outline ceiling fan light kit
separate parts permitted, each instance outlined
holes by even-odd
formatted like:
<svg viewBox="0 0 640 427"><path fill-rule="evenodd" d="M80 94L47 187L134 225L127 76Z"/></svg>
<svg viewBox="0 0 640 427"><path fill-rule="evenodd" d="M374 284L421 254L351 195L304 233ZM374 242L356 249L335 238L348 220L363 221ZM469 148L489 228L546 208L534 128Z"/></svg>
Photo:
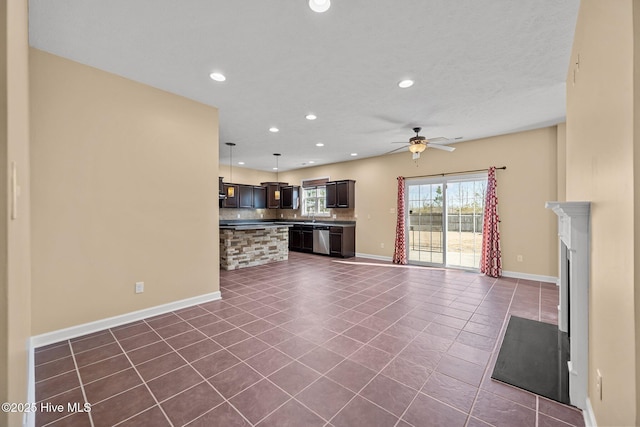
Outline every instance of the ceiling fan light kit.
<svg viewBox="0 0 640 427"><path fill-rule="evenodd" d="M309 0L309 6L313 12L321 13L325 12L330 8L331 4L330 0Z"/></svg>
<svg viewBox="0 0 640 427"><path fill-rule="evenodd" d="M434 148L449 152L455 151L455 147L450 147L446 145L440 145L445 143L454 141L454 139L441 137L434 138L430 140L423 136L419 135L421 128L419 127L414 127L413 131L417 134L410 138L408 144L409 144L408 148L412 155L412 160L416 160L421 156L419 155L427 149L425 148ZM388 154L392 153L403 148L403 147L390 151ZM455 139L462 139L460 137Z"/></svg>
<svg viewBox="0 0 640 427"><path fill-rule="evenodd" d="M411 143L413 144L409 146L409 151L415 154L416 153L421 153L426 150L426 145L421 143Z"/></svg>

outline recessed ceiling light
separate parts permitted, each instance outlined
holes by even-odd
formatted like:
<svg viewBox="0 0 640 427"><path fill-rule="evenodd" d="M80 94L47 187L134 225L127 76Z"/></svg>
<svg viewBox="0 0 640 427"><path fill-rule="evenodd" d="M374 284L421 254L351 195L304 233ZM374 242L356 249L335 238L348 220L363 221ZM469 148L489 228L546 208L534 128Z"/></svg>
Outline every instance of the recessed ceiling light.
<svg viewBox="0 0 640 427"><path fill-rule="evenodd" d="M350 155L355 157L356 156L359 154L355 153L351 153Z"/></svg>
<svg viewBox="0 0 640 427"><path fill-rule="evenodd" d="M329 9L331 4L329 0L309 0L309 6L314 12L321 13L325 12Z"/></svg>
<svg viewBox="0 0 640 427"><path fill-rule="evenodd" d="M403 80L398 83L398 86L401 88L407 88L411 87L414 83L414 81L412 80L406 79L408 80Z"/></svg>
<svg viewBox="0 0 640 427"><path fill-rule="evenodd" d="M242 161L239 161L238 163L239 165L243 165L246 163Z"/></svg>
<svg viewBox="0 0 640 427"><path fill-rule="evenodd" d="M275 133L279 132L279 129L276 127L273 127L269 128L269 130L270 132Z"/></svg>
<svg viewBox="0 0 640 427"><path fill-rule="evenodd" d="M276 167L271 168L274 170L278 170L278 168Z"/></svg>
<svg viewBox="0 0 640 427"><path fill-rule="evenodd" d="M227 79L226 78L222 73L217 72L213 72L210 74L210 78L215 81L219 82L223 82Z"/></svg>
<svg viewBox="0 0 640 427"><path fill-rule="evenodd" d="M314 162L316 161L310 161L307 163L312 164L316 163Z"/></svg>
<svg viewBox="0 0 640 427"><path fill-rule="evenodd" d="M317 116L313 114L308 114L307 116L306 114L306 119L309 120L316 120Z"/></svg>
<svg viewBox="0 0 640 427"><path fill-rule="evenodd" d="M320 142L315 144L317 147L323 147L324 145L325 144Z"/></svg>

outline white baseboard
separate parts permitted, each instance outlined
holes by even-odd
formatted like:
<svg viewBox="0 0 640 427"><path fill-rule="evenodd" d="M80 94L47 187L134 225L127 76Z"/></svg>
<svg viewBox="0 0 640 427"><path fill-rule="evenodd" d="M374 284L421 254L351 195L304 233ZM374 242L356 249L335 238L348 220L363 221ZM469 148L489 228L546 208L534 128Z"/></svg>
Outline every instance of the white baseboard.
<svg viewBox="0 0 640 427"><path fill-rule="evenodd" d="M35 361L34 348L30 341L27 349L28 353L28 370L27 377L28 375L27 392L27 402L32 403L36 403L35 396ZM35 427L35 412L26 412L23 417L23 427Z"/></svg>
<svg viewBox="0 0 640 427"><path fill-rule="evenodd" d="M587 396L585 404L585 410L582 411L585 424L585 427L597 427L597 424L594 412L589 398Z"/></svg>
<svg viewBox="0 0 640 427"><path fill-rule="evenodd" d="M515 278L543 282L557 284L559 278L552 276L548 276L538 275L526 273L507 271L503 271L502 274L503 277Z"/></svg>
<svg viewBox="0 0 640 427"><path fill-rule="evenodd" d="M356 253L356 257L361 258L373 259L383 261L392 261L392 257L376 255L360 253Z"/></svg>
<svg viewBox="0 0 640 427"><path fill-rule="evenodd" d="M221 299L221 294L219 291L210 293L173 302L157 306L87 323L31 337L31 346L33 349L58 342L110 328L176 310L199 304Z"/></svg>
<svg viewBox="0 0 640 427"><path fill-rule="evenodd" d="M522 279L557 284L558 282L558 277L538 275L525 273L507 271L502 271L504 277L505 277ZM363 258L385 261L392 261L392 257L377 255L368 254L362 253L356 253L356 257Z"/></svg>

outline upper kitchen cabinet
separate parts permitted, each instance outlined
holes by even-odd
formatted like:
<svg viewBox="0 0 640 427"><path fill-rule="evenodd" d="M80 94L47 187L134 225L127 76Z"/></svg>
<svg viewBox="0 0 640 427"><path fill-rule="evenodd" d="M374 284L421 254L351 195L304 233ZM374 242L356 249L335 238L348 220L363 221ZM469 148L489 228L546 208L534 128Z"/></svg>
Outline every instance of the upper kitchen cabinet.
<svg viewBox="0 0 640 427"><path fill-rule="evenodd" d="M355 208L355 180L342 180L340 181L331 181L326 183L326 208Z"/></svg>
<svg viewBox="0 0 640 427"><path fill-rule="evenodd" d="M223 193L227 197L223 200L222 207L227 208L239 208L239 185L227 183L223 183ZM229 191L229 187L233 189L230 195Z"/></svg>
<svg viewBox="0 0 640 427"><path fill-rule="evenodd" d="M285 209L299 209L299 195L300 191L298 186L285 186L281 188L281 193L280 208Z"/></svg>
<svg viewBox="0 0 640 427"><path fill-rule="evenodd" d="M277 209L281 208L281 200L282 196L281 191L281 187L287 186L289 183L279 182L264 182L260 184L266 188L266 209Z"/></svg>
<svg viewBox="0 0 640 427"><path fill-rule="evenodd" d="M266 208L266 188L261 186L254 186L253 189L253 203L254 203L253 207L256 209L262 209Z"/></svg>
<svg viewBox="0 0 640 427"><path fill-rule="evenodd" d="M253 186L247 185L239 185L239 197L238 208L254 208L254 191Z"/></svg>

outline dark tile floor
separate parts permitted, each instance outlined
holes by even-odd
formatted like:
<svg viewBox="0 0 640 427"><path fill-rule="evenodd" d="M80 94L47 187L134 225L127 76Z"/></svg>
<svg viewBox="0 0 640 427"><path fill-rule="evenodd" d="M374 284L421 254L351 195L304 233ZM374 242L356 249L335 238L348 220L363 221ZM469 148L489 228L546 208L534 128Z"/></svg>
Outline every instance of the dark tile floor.
<svg viewBox="0 0 640 427"><path fill-rule="evenodd" d="M341 262L322 256L292 253L288 262L221 273L222 300L203 304L41 348L36 350L36 401L54 404L91 403L91 413L39 412L36 417L38 426L277 426L331 426L335 427L380 426L583 426L581 411L489 379L509 314L556 323L558 297L555 285L512 279L497 280L464 271L378 265L362 258Z"/></svg>

